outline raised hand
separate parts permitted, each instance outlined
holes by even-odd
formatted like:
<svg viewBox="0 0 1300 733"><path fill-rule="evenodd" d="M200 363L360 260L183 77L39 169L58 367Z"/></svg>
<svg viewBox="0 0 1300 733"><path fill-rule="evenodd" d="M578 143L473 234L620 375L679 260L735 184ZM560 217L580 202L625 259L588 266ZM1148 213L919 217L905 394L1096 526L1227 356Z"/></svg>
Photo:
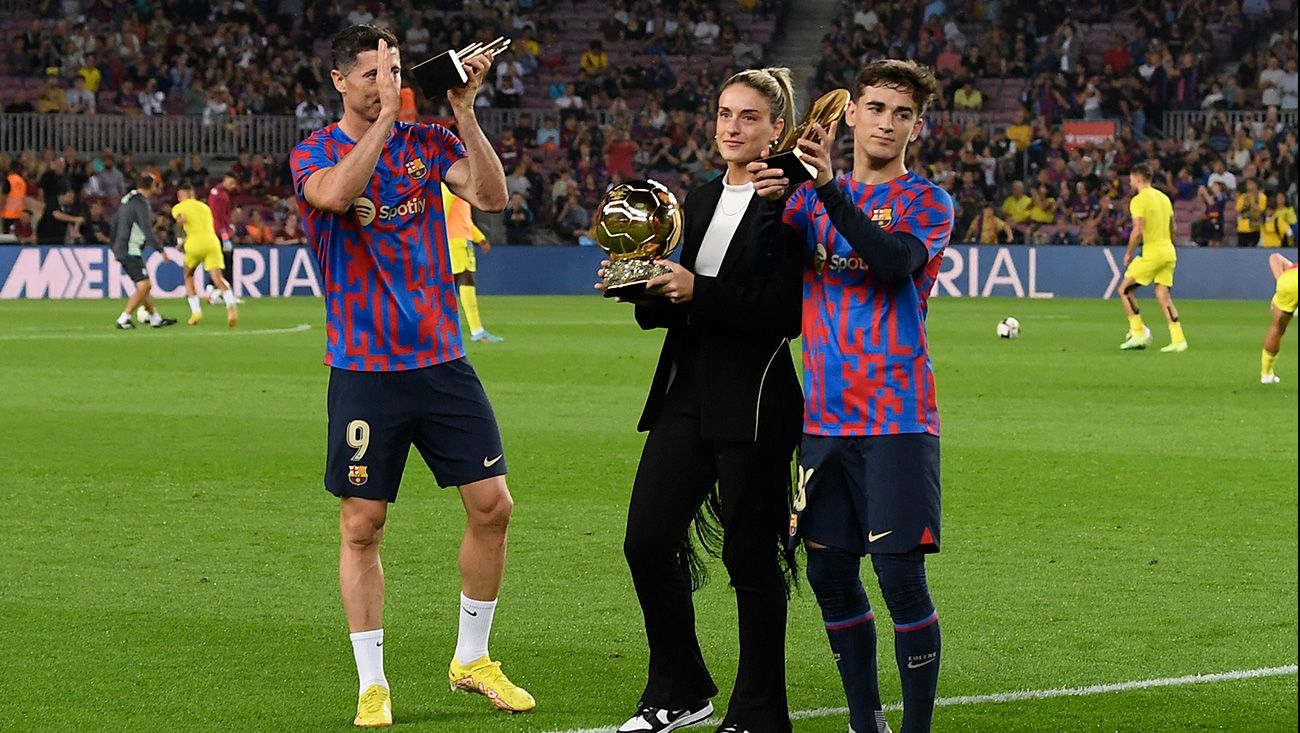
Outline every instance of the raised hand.
<svg viewBox="0 0 1300 733"><path fill-rule="evenodd" d="M377 65L376 84L381 105L380 115L392 119L396 119L400 111L400 55L397 48L390 48L386 41L382 38L378 41L377 50Z"/></svg>
<svg viewBox="0 0 1300 733"><path fill-rule="evenodd" d="M447 95L450 102L463 108L472 108L478 90L486 76L495 56L493 52L475 54L461 63L468 78L466 84L448 90Z"/></svg>
<svg viewBox="0 0 1300 733"><path fill-rule="evenodd" d="M808 135L797 142L798 149L802 154L803 161L813 166L817 171L814 182L814 186L819 187L829 182L834 176L833 165L831 158L831 148L834 142L838 125L838 121L831 124L829 130L816 123L811 124Z"/></svg>

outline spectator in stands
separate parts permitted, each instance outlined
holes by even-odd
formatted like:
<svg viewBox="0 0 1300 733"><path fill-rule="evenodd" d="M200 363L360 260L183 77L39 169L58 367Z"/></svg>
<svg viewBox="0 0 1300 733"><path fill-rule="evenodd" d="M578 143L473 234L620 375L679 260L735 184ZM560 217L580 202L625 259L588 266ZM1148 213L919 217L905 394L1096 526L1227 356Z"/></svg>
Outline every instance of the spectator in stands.
<svg viewBox="0 0 1300 733"><path fill-rule="evenodd" d="M555 107L560 110L580 110L585 108L585 100L577 94L576 87L574 83L566 83L564 86L564 93L554 100Z"/></svg>
<svg viewBox="0 0 1300 733"><path fill-rule="evenodd" d="M1055 223L1057 219L1058 204L1057 199L1051 195L1051 190L1046 183L1041 183L1034 187L1031 197L1031 204L1029 210L1029 218L1035 229L1042 226L1049 226Z"/></svg>
<svg viewBox="0 0 1300 733"><path fill-rule="evenodd" d="M525 92L525 87L521 77L513 72L497 76L494 98L497 108L518 108Z"/></svg>
<svg viewBox="0 0 1300 733"><path fill-rule="evenodd" d="M740 38L732 47L732 59L737 68L748 68L760 66L763 59L763 49L762 45L754 41L752 33L747 30L742 32Z"/></svg>
<svg viewBox="0 0 1300 733"><path fill-rule="evenodd" d="M1259 188L1257 180L1252 177L1245 180L1245 190L1239 193L1236 198L1235 209L1237 213L1237 247L1253 247L1258 244L1263 217L1268 204L1266 195Z"/></svg>
<svg viewBox="0 0 1300 733"><path fill-rule="evenodd" d="M299 132L305 135L327 125L327 114L324 105L320 103L314 90L307 90L307 96L297 106L294 113L297 120Z"/></svg>
<svg viewBox="0 0 1300 733"><path fill-rule="evenodd" d="M1199 188L1198 195L1204 205L1204 212L1200 220L1196 224L1193 236L1199 242L1207 243L1211 247L1222 247L1224 238L1224 225L1226 209L1229 197L1223 180L1215 180L1211 175L1211 182L1207 185Z"/></svg>
<svg viewBox="0 0 1300 733"><path fill-rule="evenodd" d="M542 121L536 132L534 145L542 149L544 153L553 153L559 150L561 139L561 134L557 119L554 115L549 114L542 117Z"/></svg>
<svg viewBox="0 0 1300 733"><path fill-rule="evenodd" d="M151 78L146 81L144 87L138 95L138 102L142 113L146 116L163 115L166 94L157 88L157 79Z"/></svg>
<svg viewBox="0 0 1300 733"><path fill-rule="evenodd" d="M300 225L297 212L290 211L286 216L282 224L275 233L274 238L274 244L280 245L287 244L302 244L305 240L305 236Z"/></svg>
<svg viewBox="0 0 1300 733"><path fill-rule="evenodd" d="M23 244L36 244L36 238L35 231L32 224L33 214L30 210L25 209L20 212L19 218L11 225L9 233L13 235L18 243Z"/></svg>
<svg viewBox="0 0 1300 733"><path fill-rule="evenodd" d="M206 186L207 180L210 174L204 163L202 156L193 153L190 158L189 166L184 172L184 178L194 186L200 189Z"/></svg>
<svg viewBox="0 0 1300 733"><path fill-rule="evenodd" d="M606 169L612 174L617 173L625 179L631 179L635 177L635 172L633 161L638 149L638 144L630 138L626 130L620 127L607 142L603 150L603 156Z"/></svg>
<svg viewBox="0 0 1300 733"><path fill-rule="evenodd" d="M710 7L706 11L703 19L695 23L691 33L696 45L703 48L711 48L718 39L721 29L717 21L716 11Z"/></svg>
<svg viewBox="0 0 1300 733"><path fill-rule="evenodd" d="M503 219L505 224L507 241L512 244L533 244L532 231L534 220L534 215L521 193L516 193L511 195L508 203L503 213Z"/></svg>
<svg viewBox="0 0 1300 733"><path fill-rule="evenodd" d="M1014 180L1011 185L1011 192L1004 200L1001 207L1001 212L1012 225L1024 236L1027 232L1023 231L1030 225L1030 212L1033 202L1032 198L1026 194L1024 181Z"/></svg>
<svg viewBox="0 0 1300 733"><path fill-rule="evenodd" d="M588 49L580 56L580 67L586 78L590 81L597 79L605 74L609 66L608 56L603 49L603 43L599 40L591 40Z"/></svg>
<svg viewBox="0 0 1300 733"><path fill-rule="evenodd" d="M125 175L117 166L116 160L111 154L103 157L103 170L96 172L91 179L99 179L98 187L104 197L111 202L117 202L127 192Z"/></svg>
<svg viewBox="0 0 1300 733"><path fill-rule="evenodd" d="M557 227L562 237L569 243L578 243L583 236L588 234L591 226L590 216L587 209L582 206L576 194L571 194L566 197L564 205L557 217Z"/></svg>
<svg viewBox="0 0 1300 733"><path fill-rule="evenodd" d="M983 95L975 85L973 79L967 77L961 86L955 92L953 98L953 107L959 111L972 111L977 112L983 109L984 103Z"/></svg>
<svg viewBox="0 0 1300 733"><path fill-rule="evenodd" d="M111 245L111 225L106 216L103 203L98 200L93 200L90 204L86 218L80 227L80 241L93 244Z"/></svg>
<svg viewBox="0 0 1300 733"><path fill-rule="evenodd" d="M1259 243L1261 247L1271 248L1284 247L1292 247L1296 245L1295 232L1297 221L1296 210L1288 205L1286 192L1279 191L1270 197L1262 219Z"/></svg>
<svg viewBox="0 0 1300 733"><path fill-rule="evenodd" d="M266 245L274 243L274 236L270 226L264 221L262 210L254 208L249 214L248 222L243 228L243 234L241 243L256 245Z"/></svg>
<svg viewBox="0 0 1300 733"><path fill-rule="evenodd" d="M37 69L35 56L27 47L21 37L15 37L12 41L5 60L8 75L19 77L29 77L34 75Z"/></svg>
<svg viewBox="0 0 1300 733"><path fill-rule="evenodd" d="M1129 40L1126 34L1121 32L1113 36L1113 40L1103 53L1102 60L1104 67L1109 67L1111 73L1118 75L1126 74L1132 63L1132 57L1128 50Z"/></svg>
<svg viewBox="0 0 1300 733"><path fill-rule="evenodd" d="M47 201L45 212L37 223L36 230L37 242L41 244L64 244L73 242L80 237L76 233L85 221L85 217L79 216L74 212L75 193L69 188L61 191L52 202Z"/></svg>
<svg viewBox="0 0 1300 733"><path fill-rule="evenodd" d="M1221 157L1217 157L1211 163L1212 171L1207 180L1207 184L1211 185L1216 182L1221 183L1229 194L1235 194L1237 189L1237 180L1235 175L1227 169L1225 160Z"/></svg>
<svg viewBox="0 0 1300 733"><path fill-rule="evenodd" d="M21 158L10 161L5 182L5 196L3 214L4 231L12 231L19 221L23 212L27 210L26 201L28 194L28 185L24 175L25 165Z"/></svg>
<svg viewBox="0 0 1300 733"><path fill-rule="evenodd" d="M1009 243L1016 238L1012 228L1006 221L997 217L992 203L985 203L981 208L979 215L972 220L966 231L965 241L970 243L989 244Z"/></svg>
<svg viewBox="0 0 1300 733"><path fill-rule="evenodd" d="M1279 106L1283 110L1296 111L1298 106L1298 91L1300 91L1300 73L1297 66L1297 58L1293 55L1287 59L1285 66L1285 72L1278 85L1281 97Z"/></svg>
<svg viewBox="0 0 1300 733"><path fill-rule="evenodd" d="M65 92L66 103L64 111L74 114L94 114L96 110L96 99L94 94L87 89L84 77L78 75L73 81L73 86Z"/></svg>
<svg viewBox="0 0 1300 733"><path fill-rule="evenodd" d="M47 80L46 85L36 103L37 112L59 114L68 112L66 91L61 87L57 76L50 76Z"/></svg>

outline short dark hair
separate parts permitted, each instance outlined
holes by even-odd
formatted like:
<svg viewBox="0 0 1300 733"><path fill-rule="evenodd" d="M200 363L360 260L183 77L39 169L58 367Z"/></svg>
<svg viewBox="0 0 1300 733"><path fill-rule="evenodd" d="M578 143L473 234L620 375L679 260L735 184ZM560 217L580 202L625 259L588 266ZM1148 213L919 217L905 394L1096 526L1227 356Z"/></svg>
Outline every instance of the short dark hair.
<svg viewBox="0 0 1300 733"><path fill-rule="evenodd" d="M357 54L376 49L380 39L385 40L391 48L395 48L399 45L396 36L388 29L369 24L352 25L340 31L331 38L331 51L333 67L345 75L355 66Z"/></svg>
<svg viewBox="0 0 1300 733"><path fill-rule="evenodd" d="M918 107L916 114L918 118L924 116L937 96L939 85L932 69L911 60L883 59L867 64L856 77L856 87L859 97L865 88L873 86L882 86L911 94Z"/></svg>
<svg viewBox="0 0 1300 733"><path fill-rule="evenodd" d="M1146 163L1142 163L1133 166L1130 171L1130 175L1134 175L1147 181L1151 181L1153 175L1151 166Z"/></svg>
<svg viewBox="0 0 1300 733"><path fill-rule="evenodd" d="M155 186L158 180L150 173L140 174L137 180L137 189L143 191L152 190Z"/></svg>

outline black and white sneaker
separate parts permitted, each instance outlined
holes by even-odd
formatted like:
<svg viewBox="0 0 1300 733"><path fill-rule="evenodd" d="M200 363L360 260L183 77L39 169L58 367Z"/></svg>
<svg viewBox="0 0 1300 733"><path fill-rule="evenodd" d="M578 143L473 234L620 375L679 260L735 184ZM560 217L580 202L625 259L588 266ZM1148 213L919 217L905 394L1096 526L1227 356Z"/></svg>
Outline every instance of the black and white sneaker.
<svg viewBox="0 0 1300 733"><path fill-rule="evenodd" d="M122 322L124 321L115 321L115 328L121 330L134 330L136 327L133 322L129 321Z"/></svg>
<svg viewBox="0 0 1300 733"><path fill-rule="evenodd" d="M736 723L727 723L718 728L715 733L750 733L749 730Z"/></svg>
<svg viewBox="0 0 1300 733"><path fill-rule="evenodd" d="M163 317L157 323L153 323L151 327L160 328L175 325L178 321L175 319Z"/></svg>
<svg viewBox="0 0 1300 733"><path fill-rule="evenodd" d="M713 713L712 703L706 701L700 708L671 710L649 706L644 706L632 717L617 729L617 733L667 733L703 720Z"/></svg>

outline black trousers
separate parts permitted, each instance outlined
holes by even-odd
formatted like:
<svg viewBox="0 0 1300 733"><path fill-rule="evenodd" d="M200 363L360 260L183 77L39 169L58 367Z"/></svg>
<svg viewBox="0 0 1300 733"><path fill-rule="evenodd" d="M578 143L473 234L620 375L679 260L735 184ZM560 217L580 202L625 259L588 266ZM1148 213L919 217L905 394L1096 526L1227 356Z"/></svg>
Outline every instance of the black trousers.
<svg viewBox="0 0 1300 733"><path fill-rule="evenodd" d="M723 538L723 560L737 596L739 628L739 668L724 722L740 724L754 733L790 733L786 692L784 654L787 607L786 586L779 559L779 539L789 518L786 498L790 453L769 440L755 443L724 443L705 441L700 436L700 399L687 370L681 370L647 438L631 496L624 549L644 616L649 652L649 671L642 704L671 709L694 707L716 695L718 691L706 667L696 634L690 574L682 559L687 548L689 525L715 484L719 492Z"/></svg>

